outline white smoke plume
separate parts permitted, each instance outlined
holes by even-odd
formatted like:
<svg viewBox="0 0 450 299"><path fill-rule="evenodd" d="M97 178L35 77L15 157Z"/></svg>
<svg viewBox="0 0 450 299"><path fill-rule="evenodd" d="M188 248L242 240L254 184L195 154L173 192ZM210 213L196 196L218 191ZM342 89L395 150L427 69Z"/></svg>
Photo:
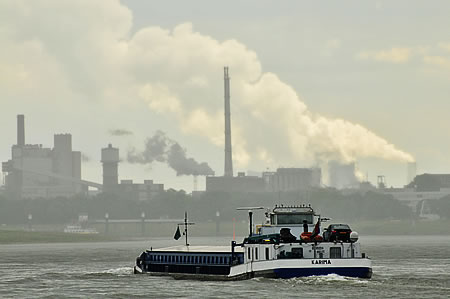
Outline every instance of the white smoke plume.
<svg viewBox="0 0 450 299"><path fill-rule="evenodd" d="M1 85L2 94L43 94L57 98L71 99L78 104L80 99L99 100L105 105L129 105L131 99L146 102L150 110L176 122L184 135L201 135L217 146L223 146L223 66L230 66L231 85L233 157L239 167L275 167L279 165L298 165L336 160L345 163L368 157L407 162L415 160L411 155L361 125L344 120L328 118L310 111L304 101L292 87L281 81L276 74L264 72L256 53L237 40L220 41L196 31L190 23L181 24L172 29L165 29L155 26L142 28L136 32L132 31L132 12L118 1L50 1L16 1L0 2L0 41L2 48L0 55L0 78L4 78L6 83Z"/></svg>

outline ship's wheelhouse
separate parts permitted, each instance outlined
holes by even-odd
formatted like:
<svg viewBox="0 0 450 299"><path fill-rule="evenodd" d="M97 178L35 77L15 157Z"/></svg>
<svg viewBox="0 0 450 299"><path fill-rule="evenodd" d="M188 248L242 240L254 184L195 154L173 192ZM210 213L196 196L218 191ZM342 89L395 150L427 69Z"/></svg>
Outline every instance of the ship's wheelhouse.
<svg viewBox="0 0 450 299"><path fill-rule="evenodd" d="M309 206L302 205L300 206L275 206L271 211L266 213L267 218L266 223L272 225L303 225L305 220L307 224L314 224L314 218L315 214L313 209Z"/></svg>

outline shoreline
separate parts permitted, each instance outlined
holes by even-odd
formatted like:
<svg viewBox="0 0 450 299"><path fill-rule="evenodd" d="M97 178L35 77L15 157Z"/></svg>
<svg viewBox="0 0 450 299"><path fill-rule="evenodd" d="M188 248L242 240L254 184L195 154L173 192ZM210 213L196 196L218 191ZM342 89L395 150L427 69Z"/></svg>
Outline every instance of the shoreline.
<svg viewBox="0 0 450 299"><path fill-rule="evenodd" d="M176 226L170 225L152 227L142 231L133 226L129 227L125 226L115 230L107 234L98 227L99 234L87 234L67 233L49 229L52 227L42 227L33 231L28 231L21 227L4 227L0 228L0 245L9 244L63 243L102 242L145 240L152 238L163 238L172 239ZM443 220L429 221L423 220L414 222L405 220L381 221L369 221L349 223L351 228L362 236L423 236L427 235L442 236L450 236L450 220ZM229 237L231 240L233 235L232 223L222 223L219 231L216 230L216 224L210 223L198 223L195 227L190 230L190 237ZM248 230L247 225L236 225L236 236L242 236L246 235ZM328 225L324 223L324 228Z"/></svg>

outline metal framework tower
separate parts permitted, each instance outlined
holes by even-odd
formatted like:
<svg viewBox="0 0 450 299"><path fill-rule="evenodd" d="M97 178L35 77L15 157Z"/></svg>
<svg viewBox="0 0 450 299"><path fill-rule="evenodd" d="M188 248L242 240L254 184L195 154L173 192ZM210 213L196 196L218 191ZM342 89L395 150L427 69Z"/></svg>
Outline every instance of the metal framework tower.
<svg viewBox="0 0 450 299"><path fill-rule="evenodd" d="M224 177L233 177L232 153L231 130L230 104L230 79L228 73L228 67L224 67L224 100L225 110L224 108L225 114L225 158Z"/></svg>

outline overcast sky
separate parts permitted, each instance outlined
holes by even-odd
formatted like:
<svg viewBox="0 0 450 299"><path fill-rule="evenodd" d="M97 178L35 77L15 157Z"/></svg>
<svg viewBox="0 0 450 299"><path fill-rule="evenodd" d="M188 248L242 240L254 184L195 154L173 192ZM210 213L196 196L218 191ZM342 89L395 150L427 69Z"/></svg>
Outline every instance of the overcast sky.
<svg viewBox="0 0 450 299"><path fill-rule="evenodd" d="M306 167L325 164L331 160L346 162L356 161L361 172L375 183L377 175L385 174L388 185L402 186L406 179L406 162L416 160L419 172L450 173L450 117L450 1L275 1L48 1L12 1L0 1L0 161L10 160L10 147L16 140L16 114L26 114L26 143L53 147L53 133L72 133L73 149L82 151L86 157L82 172L85 179L101 182L100 148L110 143L121 149L120 179L152 179L174 188L192 190L192 178L177 175L167 164L156 162L149 166L126 163L127 152L143 150L146 139L159 130L186 149L186 155L200 162L207 162L218 175L223 175L223 66L230 66L231 86L233 150L235 169L260 171L281 167Z"/></svg>

